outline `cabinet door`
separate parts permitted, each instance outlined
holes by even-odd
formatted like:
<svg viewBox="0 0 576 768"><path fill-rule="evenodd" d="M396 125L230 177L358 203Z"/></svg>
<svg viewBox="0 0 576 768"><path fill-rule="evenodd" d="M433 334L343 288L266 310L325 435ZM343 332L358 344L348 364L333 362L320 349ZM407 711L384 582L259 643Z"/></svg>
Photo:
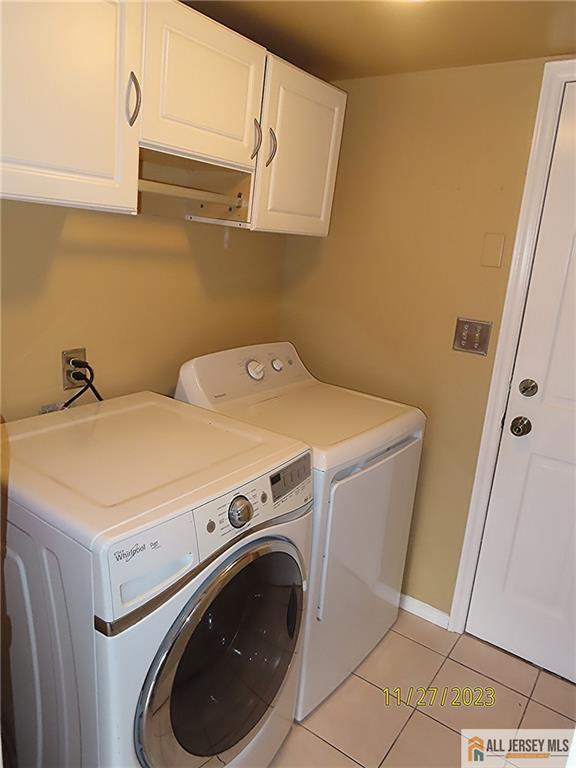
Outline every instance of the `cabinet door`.
<svg viewBox="0 0 576 768"><path fill-rule="evenodd" d="M114 0L97 0L93 2L2 2L2 145L1 166L3 195L11 198L103 209L135 211L137 204L138 148L139 124L130 125L129 120L136 108L137 86L133 79L139 75L141 29L139 4Z"/></svg>
<svg viewBox="0 0 576 768"><path fill-rule="evenodd" d="M273 56L268 54L262 120L263 146L258 156L252 216L253 229L325 236L328 232L347 94Z"/></svg>
<svg viewBox="0 0 576 768"><path fill-rule="evenodd" d="M255 119L259 119L265 66L265 50L260 46L187 7L171 1L147 3L146 19L144 79L145 98L141 142L146 146L235 166L253 167L254 162L251 158L256 138Z"/></svg>

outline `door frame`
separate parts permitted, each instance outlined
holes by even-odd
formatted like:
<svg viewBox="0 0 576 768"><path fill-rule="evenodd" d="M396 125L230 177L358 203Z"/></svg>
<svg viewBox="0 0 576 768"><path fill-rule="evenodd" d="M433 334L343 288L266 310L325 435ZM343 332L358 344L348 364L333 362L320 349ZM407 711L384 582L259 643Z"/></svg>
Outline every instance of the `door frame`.
<svg viewBox="0 0 576 768"><path fill-rule="evenodd" d="M565 86L568 82L576 81L576 59L549 62L545 64L543 79L519 217L502 317L469 510L448 626L449 630L462 633L465 629L497 462L502 431L502 421L506 411L509 392L527 297L559 119Z"/></svg>

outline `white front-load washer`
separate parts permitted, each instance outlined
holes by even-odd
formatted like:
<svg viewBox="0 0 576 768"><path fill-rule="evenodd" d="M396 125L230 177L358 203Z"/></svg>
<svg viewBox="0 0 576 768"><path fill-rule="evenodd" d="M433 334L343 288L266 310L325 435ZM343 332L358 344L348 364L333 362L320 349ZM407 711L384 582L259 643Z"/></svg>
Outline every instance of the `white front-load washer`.
<svg viewBox="0 0 576 768"><path fill-rule="evenodd" d="M229 765L238 768L267 767L291 727L295 709L311 535L310 453L304 444L150 393L142 393L4 425L9 453L6 576L7 609L11 624L11 671L19 764L27 767L174 768Z"/></svg>
<svg viewBox="0 0 576 768"><path fill-rule="evenodd" d="M302 669L296 719L302 720L331 693L360 663L390 629L397 616L425 423L424 414L417 408L320 382L305 367L292 344L285 341L224 351L193 359L182 366L175 395L178 399L218 411L245 422L302 440L313 448L314 519L310 585L302 657Z"/></svg>

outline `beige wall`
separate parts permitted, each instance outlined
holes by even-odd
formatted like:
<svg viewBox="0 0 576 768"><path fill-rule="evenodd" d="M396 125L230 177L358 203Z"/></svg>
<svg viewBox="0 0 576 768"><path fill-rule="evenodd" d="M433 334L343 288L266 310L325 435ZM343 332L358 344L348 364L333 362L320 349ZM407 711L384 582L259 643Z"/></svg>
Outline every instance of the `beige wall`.
<svg viewBox="0 0 576 768"><path fill-rule="evenodd" d="M293 238L288 239L282 334L294 341L315 374L328 381L419 405L429 418L403 591L446 612L450 607L472 484L505 289L543 68L541 60L363 79L338 83L350 93L330 235L327 239ZM457 315L494 321L495 327L487 359L450 350ZM503 268L480 266L483 237L486 232L506 233L506 243Z"/></svg>
<svg viewBox="0 0 576 768"><path fill-rule="evenodd" d="M12 419L34 414L40 405L62 399L59 358L63 348L86 345L104 396L148 389L171 392L181 362L189 357L228 346L284 338L293 339L312 371L325 380L420 405L428 415L427 435L404 588L408 594L449 611L467 511L542 72L541 60L365 79L340 83L350 94L330 237L325 239L274 236L153 218L112 215L21 203L5 203L2 208L3 416ZM456 315L494 320L495 326L488 359L450 351ZM484 232L506 233L505 264L501 269L479 266Z"/></svg>
<svg viewBox="0 0 576 768"><path fill-rule="evenodd" d="M25 203L5 202L2 206L2 415L8 420L35 414L41 404L62 400L60 350L84 345L96 370L96 383L105 397L147 389L169 393L175 385L179 364L192 356L229 346L274 339L277 335L283 239L278 236L161 219L107 214Z"/></svg>

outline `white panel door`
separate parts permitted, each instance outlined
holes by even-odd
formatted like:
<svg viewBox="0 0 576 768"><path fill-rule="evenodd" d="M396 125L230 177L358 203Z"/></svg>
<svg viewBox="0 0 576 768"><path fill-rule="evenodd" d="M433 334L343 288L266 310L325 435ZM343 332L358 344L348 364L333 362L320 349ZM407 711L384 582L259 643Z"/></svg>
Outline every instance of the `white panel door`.
<svg viewBox="0 0 576 768"><path fill-rule="evenodd" d="M265 65L265 49L197 12L173 0L147 2L146 19L144 80L145 98L141 141L147 146L236 166L253 167L255 160L251 157L259 135L254 120L259 120Z"/></svg>
<svg viewBox="0 0 576 768"><path fill-rule="evenodd" d="M329 226L347 95L344 92L269 54L267 60L262 122L263 146L258 156L251 224L253 229L316 235L327 235Z"/></svg>
<svg viewBox="0 0 576 768"><path fill-rule="evenodd" d="M132 126L128 123L136 111L141 44L141 8L138 3L109 0L80 0L76 2L2 2L2 122L1 171L3 196L19 199L115 210L135 211L137 206L138 150L139 127L137 119Z"/></svg>
<svg viewBox="0 0 576 768"><path fill-rule="evenodd" d="M576 82L566 85L526 308L504 425L503 434L467 626L467 631L567 678L576 681L576 454L575 302L576 292ZM528 434L515 436L511 430L514 417L526 417L532 425ZM539 388L522 394L527 379L534 380Z"/></svg>

